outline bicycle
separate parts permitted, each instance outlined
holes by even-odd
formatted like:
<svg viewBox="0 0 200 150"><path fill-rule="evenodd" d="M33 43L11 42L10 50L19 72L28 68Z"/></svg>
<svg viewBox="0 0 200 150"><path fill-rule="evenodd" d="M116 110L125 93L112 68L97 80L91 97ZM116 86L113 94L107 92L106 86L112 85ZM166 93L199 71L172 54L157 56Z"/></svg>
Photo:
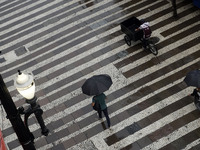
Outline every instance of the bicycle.
<svg viewBox="0 0 200 150"><path fill-rule="evenodd" d="M137 19L137 18L133 16L133 17L130 18L124 21L120 24L121 28L121 31L126 34L124 37L124 39L127 45L130 46L131 46L131 41L135 41L135 42L139 40L141 40L139 41L146 40L146 45L143 44L143 46L145 50L149 50L152 54L157 55L158 53L157 47L155 45L150 39L151 38L143 39L142 40L143 35L144 34L142 30L136 31L135 30L141 25L141 21ZM142 43L144 43L143 41Z"/></svg>

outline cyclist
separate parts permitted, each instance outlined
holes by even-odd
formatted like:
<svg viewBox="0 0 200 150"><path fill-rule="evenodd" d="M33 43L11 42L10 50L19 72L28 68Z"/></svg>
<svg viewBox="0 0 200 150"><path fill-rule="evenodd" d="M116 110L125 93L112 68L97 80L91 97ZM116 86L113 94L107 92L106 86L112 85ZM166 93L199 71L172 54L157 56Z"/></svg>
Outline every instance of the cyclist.
<svg viewBox="0 0 200 150"><path fill-rule="evenodd" d="M147 22L143 19L140 20L141 24L139 27L140 28L135 29L135 31L142 30L143 30L143 37L140 39L142 43L145 50L146 50L147 44L147 40L151 35L152 32L151 31L149 22Z"/></svg>

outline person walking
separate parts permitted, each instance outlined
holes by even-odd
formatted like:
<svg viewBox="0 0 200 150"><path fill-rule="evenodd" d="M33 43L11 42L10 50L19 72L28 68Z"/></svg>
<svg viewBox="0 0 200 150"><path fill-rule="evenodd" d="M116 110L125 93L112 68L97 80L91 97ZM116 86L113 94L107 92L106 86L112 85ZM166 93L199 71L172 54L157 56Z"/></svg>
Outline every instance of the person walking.
<svg viewBox="0 0 200 150"><path fill-rule="evenodd" d="M99 119L102 119L102 110L104 114L104 115L106 118L107 124L109 129L111 125L110 120L108 113L107 106L105 100L106 99L107 99L106 95L104 93L100 93L102 94L97 95L92 98L92 107L93 105L94 107L95 103L98 103L100 107L97 111L98 113Z"/></svg>
<svg viewBox="0 0 200 150"><path fill-rule="evenodd" d="M197 108L200 110L200 88L197 88L192 91L194 92L188 95L190 96L194 96L194 102Z"/></svg>

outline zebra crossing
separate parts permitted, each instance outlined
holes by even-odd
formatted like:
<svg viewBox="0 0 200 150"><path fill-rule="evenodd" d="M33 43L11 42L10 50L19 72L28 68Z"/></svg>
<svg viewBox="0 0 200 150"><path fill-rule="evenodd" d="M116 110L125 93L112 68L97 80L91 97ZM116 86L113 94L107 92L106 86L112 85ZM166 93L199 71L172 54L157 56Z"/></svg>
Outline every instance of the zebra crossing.
<svg viewBox="0 0 200 150"><path fill-rule="evenodd" d="M193 101L188 95L194 87L187 87L183 82L186 73L200 67L199 56L200 10L194 6L191 1L177 0L177 9L179 18L175 20L172 16L171 0L160 0L156 1L150 0L75 0L71 1L65 0L48 1L44 0L36 1L30 0L26 1L18 0L11 1L3 0L0 3L0 49L2 53L0 57L0 70L6 84L17 107L24 105L24 100L17 92L13 84L18 69L33 73L36 80L36 94L39 103L44 111L43 117L46 125L50 129L50 133L46 138L40 134L40 128L35 118L31 116L29 120L29 127L35 137L35 145L38 150L51 149L68 149L72 150L83 149L113 150L118 149L142 149L146 150L153 149L199 149L200 145L199 134L199 113L194 106ZM110 90L105 92L108 97L107 103L113 131L107 130L103 122L95 120L96 114L91 107L91 98L81 93L81 86L85 80L93 75L108 73L114 80ZM129 48L124 41L124 35L120 30L120 22L134 15L139 18L146 18L150 23L153 31L152 36L161 39L156 44L158 48L158 57L142 50L141 44L136 42ZM4 113L2 113L1 129L9 149L18 150L22 149L12 128ZM16 50L25 47L26 51L16 56Z"/></svg>

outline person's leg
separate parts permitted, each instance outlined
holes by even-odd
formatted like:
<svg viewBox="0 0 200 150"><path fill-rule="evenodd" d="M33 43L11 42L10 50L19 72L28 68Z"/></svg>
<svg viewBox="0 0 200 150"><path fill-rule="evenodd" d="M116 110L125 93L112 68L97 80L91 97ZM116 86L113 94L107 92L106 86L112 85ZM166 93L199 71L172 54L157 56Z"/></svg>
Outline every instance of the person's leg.
<svg viewBox="0 0 200 150"><path fill-rule="evenodd" d="M109 129L110 127L110 118L109 118L107 109L106 107L103 111L104 114L106 118L108 126Z"/></svg>
<svg viewBox="0 0 200 150"><path fill-rule="evenodd" d="M195 106L196 106L199 111L200 109L200 101L199 103L198 98L195 97L194 100Z"/></svg>
<svg viewBox="0 0 200 150"><path fill-rule="evenodd" d="M147 40L143 38L141 39L142 45L145 51L147 48Z"/></svg>
<svg viewBox="0 0 200 150"><path fill-rule="evenodd" d="M145 44L143 38L141 39L140 40L142 44L143 49L146 50Z"/></svg>
<svg viewBox="0 0 200 150"><path fill-rule="evenodd" d="M103 111L99 110L97 111L100 119L102 118L102 112Z"/></svg>

